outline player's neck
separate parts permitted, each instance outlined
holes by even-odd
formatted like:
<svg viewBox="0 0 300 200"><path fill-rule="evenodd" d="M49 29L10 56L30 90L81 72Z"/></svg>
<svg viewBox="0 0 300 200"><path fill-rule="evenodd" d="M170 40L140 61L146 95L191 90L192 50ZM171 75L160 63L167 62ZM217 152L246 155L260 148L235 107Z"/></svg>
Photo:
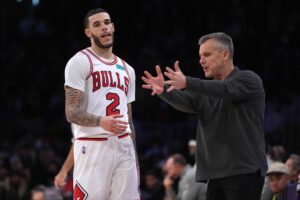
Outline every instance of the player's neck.
<svg viewBox="0 0 300 200"><path fill-rule="evenodd" d="M114 56L112 52L112 47L108 48L100 48L94 45L91 46L91 47L96 54L97 56L110 60L114 58Z"/></svg>

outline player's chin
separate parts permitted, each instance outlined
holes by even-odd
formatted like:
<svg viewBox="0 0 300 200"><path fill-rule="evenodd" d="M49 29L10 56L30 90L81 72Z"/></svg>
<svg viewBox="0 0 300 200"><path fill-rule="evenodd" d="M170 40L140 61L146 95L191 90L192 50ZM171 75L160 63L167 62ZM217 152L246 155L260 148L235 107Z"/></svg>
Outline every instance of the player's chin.
<svg viewBox="0 0 300 200"><path fill-rule="evenodd" d="M109 47L113 46L113 38L102 38L101 43L103 44L101 45L105 47Z"/></svg>
<svg viewBox="0 0 300 200"><path fill-rule="evenodd" d="M113 46L113 42L108 42L103 44L103 48L109 48Z"/></svg>

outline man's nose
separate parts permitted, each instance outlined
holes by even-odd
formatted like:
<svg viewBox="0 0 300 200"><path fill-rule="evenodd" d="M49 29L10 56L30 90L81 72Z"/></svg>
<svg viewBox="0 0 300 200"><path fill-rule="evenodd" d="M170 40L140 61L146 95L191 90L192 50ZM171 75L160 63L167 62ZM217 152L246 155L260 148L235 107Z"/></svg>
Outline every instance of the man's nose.
<svg viewBox="0 0 300 200"><path fill-rule="evenodd" d="M203 65L205 61L204 58L200 58L199 61L200 64Z"/></svg>

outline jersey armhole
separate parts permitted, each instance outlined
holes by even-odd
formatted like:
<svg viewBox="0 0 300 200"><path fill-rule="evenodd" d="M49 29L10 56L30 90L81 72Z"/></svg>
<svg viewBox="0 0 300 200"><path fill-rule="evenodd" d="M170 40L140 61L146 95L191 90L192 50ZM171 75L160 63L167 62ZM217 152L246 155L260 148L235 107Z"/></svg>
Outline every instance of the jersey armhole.
<svg viewBox="0 0 300 200"><path fill-rule="evenodd" d="M90 73L87 75L86 80L92 75L93 69L93 64L91 59L89 55L85 52L84 51L84 50L79 51L84 54L88 59L90 64Z"/></svg>
<svg viewBox="0 0 300 200"><path fill-rule="evenodd" d="M130 82L130 76L126 63L123 59L120 58L124 66L126 72L128 76Z"/></svg>

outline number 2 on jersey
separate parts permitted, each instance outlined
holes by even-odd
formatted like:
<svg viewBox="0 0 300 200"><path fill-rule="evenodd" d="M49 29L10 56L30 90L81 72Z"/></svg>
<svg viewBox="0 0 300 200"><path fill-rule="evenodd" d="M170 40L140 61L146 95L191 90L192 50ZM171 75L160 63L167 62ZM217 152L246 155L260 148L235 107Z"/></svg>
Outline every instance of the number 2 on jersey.
<svg viewBox="0 0 300 200"><path fill-rule="evenodd" d="M109 116L115 114L120 114L120 110L118 109L117 108L118 105L120 105L120 99L118 95L119 94L113 93L109 93L106 95L106 99L108 100L112 100L112 102L107 106L106 111L106 116Z"/></svg>

